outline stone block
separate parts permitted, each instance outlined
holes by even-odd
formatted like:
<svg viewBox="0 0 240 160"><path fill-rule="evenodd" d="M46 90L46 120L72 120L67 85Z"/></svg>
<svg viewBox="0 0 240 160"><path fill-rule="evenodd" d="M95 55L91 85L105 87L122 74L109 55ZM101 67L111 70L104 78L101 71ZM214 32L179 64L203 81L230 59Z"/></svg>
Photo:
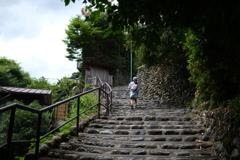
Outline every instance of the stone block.
<svg viewBox="0 0 240 160"><path fill-rule="evenodd" d="M164 134L167 135L179 135L179 132L174 130L166 130Z"/></svg>
<svg viewBox="0 0 240 160"><path fill-rule="evenodd" d="M148 131L148 134L151 135L162 135L162 131L156 130L154 131Z"/></svg>
<svg viewBox="0 0 240 160"><path fill-rule="evenodd" d="M146 150L133 150L132 153L132 155L146 155L147 154Z"/></svg>
<svg viewBox="0 0 240 160"><path fill-rule="evenodd" d="M116 133L114 134L121 135L128 135L130 133L127 131L123 131L119 130L114 132Z"/></svg>
<svg viewBox="0 0 240 160"><path fill-rule="evenodd" d="M142 117L127 117L126 120L131 121L142 121Z"/></svg>

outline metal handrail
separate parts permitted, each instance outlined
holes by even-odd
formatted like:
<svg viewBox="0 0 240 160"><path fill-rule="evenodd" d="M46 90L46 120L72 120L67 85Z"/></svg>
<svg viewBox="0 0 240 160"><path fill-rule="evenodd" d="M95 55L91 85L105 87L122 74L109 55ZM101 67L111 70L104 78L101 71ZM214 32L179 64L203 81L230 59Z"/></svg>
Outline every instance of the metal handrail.
<svg viewBox="0 0 240 160"><path fill-rule="evenodd" d="M98 106L98 118L100 118L100 107L103 106L106 108L106 115L109 115L109 110L111 110L112 100L112 90L109 84L105 82L106 83L102 83L101 79L98 77L96 77L97 83L95 88L82 93L76 95L64 100L51 105L39 110L37 109L31 108L27 106L15 103L5 106L0 108L0 113L11 110L10 121L8 132L7 143L1 146L0 145L0 150L4 148L6 148L5 155L0 155L0 159L6 160L10 160L12 155L11 150L11 145L14 143L36 143L35 155L35 159L37 160L38 158L39 152L39 146L40 140L41 140L57 130L71 121L75 119L77 119L77 124L79 124L79 119L80 115L93 108L97 106ZM47 111L51 110L60 105L75 99L77 99L77 115L56 128L55 128L44 135L42 136L40 135L41 127L42 114ZM16 109L19 109L27 111L38 114L38 120L37 131L36 140L25 140L13 141L12 138L14 122ZM91 92L96 92L94 91L98 91L98 102L84 111L80 113L80 97ZM102 104L101 102L101 98L106 98L106 105ZM76 136L78 136L79 126L80 125L76 125Z"/></svg>
<svg viewBox="0 0 240 160"><path fill-rule="evenodd" d="M101 92L105 92L105 94L101 94L101 95L105 95L106 96L102 98L105 98L107 100L106 103L106 105L102 105L106 108L106 114L109 115L109 112L112 112L112 90L111 86L107 83L105 82L104 84L98 76L96 78L96 85L97 87L101 87L103 91Z"/></svg>

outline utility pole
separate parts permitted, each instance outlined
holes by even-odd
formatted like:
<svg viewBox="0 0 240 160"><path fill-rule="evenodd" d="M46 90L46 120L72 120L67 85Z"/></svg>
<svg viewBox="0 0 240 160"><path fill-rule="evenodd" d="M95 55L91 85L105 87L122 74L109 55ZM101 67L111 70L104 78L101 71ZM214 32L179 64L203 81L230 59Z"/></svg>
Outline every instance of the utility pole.
<svg viewBox="0 0 240 160"><path fill-rule="evenodd" d="M133 65L132 60L132 42L131 40L131 44L130 55L130 83L132 80L132 63Z"/></svg>

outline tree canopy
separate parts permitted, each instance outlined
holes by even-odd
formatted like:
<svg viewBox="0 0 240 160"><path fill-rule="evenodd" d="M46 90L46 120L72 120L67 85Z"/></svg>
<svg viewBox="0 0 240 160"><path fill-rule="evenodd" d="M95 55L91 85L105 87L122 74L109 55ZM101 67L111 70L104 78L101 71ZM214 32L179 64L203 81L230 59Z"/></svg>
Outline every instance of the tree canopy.
<svg viewBox="0 0 240 160"><path fill-rule="evenodd" d="M170 53L169 60L179 54L185 53L188 64L188 68L191 74L190 80L196 84L197 93L199 102L208 102L213 107L227 100L234 98L240 94L240 86L239 82L240 78L240 47L239 42L240 28L240 2L236 0L230 2L226 1L209 1L205 0L201 1L197 1L161 0L148 1L144 0L135 1L117 0L116 3L105 0L83 0L84 3L88 2L92 8L95 8L95 14L102 12L106 12L108 16L107 20L111 25L113 34L120 30L128 31L136 25L140 26L136 33L131 36L136 45L140 46L143 44L146 49L142 55L148 57L146 63L159 62ZM166 52L159 51L159 45L161 49L165 45L165 49L170 48L174 41L176 50L177 47L179 51L169 52L165 50ZM168 43L164 35L171 35L175 40ZM70 3L70 0L66 0L64 4Z"/></svg>
<svg viewBox="0 0 240 160"><path fill-rule="evenodd" d="M20 64L15 61L16 60L9 59L5 57L0 57L0 86L10 86L21 87L25 87L29 84L31 83L31 79L30 75L21 68Z"/></svg>
<svg viewBox="0 0 240 160"><path fill-rule="evenodd" d="M123 32L115 35L110 35L104 39L104 34L108 32L110 27L106 20L106 14L102 14L97 16L92 16L89 12L85 11L85 19L81 18L79 15L71 19L67 29L65 30L67 37L62 41L67 45L67 49L68 55L65 57L71 60L75 60L79 62L94 61L100 62L103 64L118 68L126 68L126 62L128 59L128 53L125 49L123 43L124 45L124 36Z"/></svg>

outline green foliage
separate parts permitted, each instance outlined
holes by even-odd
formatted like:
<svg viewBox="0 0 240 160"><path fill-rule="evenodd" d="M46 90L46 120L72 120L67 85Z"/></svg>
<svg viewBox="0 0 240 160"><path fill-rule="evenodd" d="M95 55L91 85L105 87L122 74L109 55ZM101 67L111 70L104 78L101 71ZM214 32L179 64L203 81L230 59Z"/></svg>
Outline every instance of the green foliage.
<svg viewBox="0 0 240 160"><path fill-rule="evenodd" d="M196 84L196 88L197 92L196 95L197 103L200 104L204 103L205 109L208 108L216 107L225 101L233 98L239 94L240 90L239 83L235 81L235 80L240 78L238 71L240 66L238 62L236 62L237 58L240 61L239 56L228 55L224 48L220 47L218 49L211 43L210 43L208 39L205 39L201 36L197 36L193 31L189 31L186 35L186 41L184 44L187 50L188 62L189 63L188 68L191 74L190 80ZM236 52L231 54L237 54Z"/></svg>
<svg viewBox="0 0 240 160"><path fill-rule="evenodd" d="M31 88L46 89L52 90L52 103L54 103L63 100L72 96L73 95L81 92L83 88L84 84L84 78L78 75L77 76L73 74L72 77L74 79L67 78L69 77L64 77L58 80L56 84L51 84L45 77L35 78L32 79L31 84L27 85L27 88ZM77 88L77 91L73 90L74 87ZM77 74L76 72L75 74Z"/></svg>
<svg viewBox="0 0 240 160"><path fill-rule="evenodd" d="M189 79L191 81L195 83L197 92L195 95L199 104L200 104L210 99L213 95L212 88L209 88L211 83L213 83L211 77L210 78L210 73L207 69L206 71L206 61L203 56L203 46L205 42L206 44L206 40L204 40L197 38L194 34L189 31L186 37L187 37L186 41L184 44L187 51L188 61L188 66L187 68L189 69L191 76Z"/></svg>
<svg viewBox="0 0 240 160"><path fill-rule="evenodd" d="M106 65L113 66L113 68L126 68L128 59L128 53L125 49L123 45L124 41L124 36L123 31L115 35L110 35L104 39L104 34L109 31L109 25L106 19L106 14L102 13L98 16L91 14L91 10L88 10L84 13L86 17L85 19L81 19L81 17L77 16L71 19L67 30L65 30L67 37L62 41L66 44L68 55L65 57L71 60L75 60L79 62L83 62L83 63L88 61L101 63Z"/></svg>
<svg viewBox="0 0 240 160"><path fill-rule="evenodd" d="M238 135L240 128L240 122L239 124L240 118L240 98L238 97L231 100L226 101L226 107L222 108L219 107L219 108L213 110L213 126L210 126L216 128L218 132L215 132L215 139L216 141L220 141L225 149L229 154L231 154L234 147L232 144L233 144L234 140Z"/></svg>
<svg viewBox="0 0 240 160"><path fill-rule="evenodd" d="M45 89L52 90L52 103L55 103L59 98L58 99L59 95L57 91L59 91L61 89L60 86L59 86L55 84L51 84L48 80L48 79L42 76L43 77L37 78L32 78L32 80L30 84L26 86L28 87L27 88Z"/></svg>
<svg viewBox="0 0 240 160"><path fill-rule="evenodd" d="M98 103L98 99L96 95L92 92L85 95L80 98L80 109L79 113L83 112L84 111L90 107ZM77 114L77 99L73 100L72 100L70 104L71 108L70 113L68 119L70 119L76 116ZM61 128L60 127L60 132L63 133L69 132L68 129L72 127L76 121L77 120L73 120L66 125ZM86 112L79 117L82 118L83 118L90 114L98 112L97 111L97 106L92 109Z"/></svg>
<svg viewBox="0 0 240 160"><path fill-rule="evenodd" d="M37 130L38 116L37 114L26 111L19 109L17 109L15 114L15 118L13 132L12 139L15 140L31 140L31 139L36 137ZM4 112L1 119L0 124L0 143L1 145L5 143L6 143L7 138L7 134L10 120L10 112ZM41 130L40 134L42 135L46 133L50 126L51 121L52 113L48 112L46 112L42 114ZM27 152L27 146L26 144L20 146L16 148L16 155L21 155ZM41 106L38 102L39 101L33 101L29 106L29 107L37 109L41 109L45 106ZM15 100L11 102L9 102L5 105L8 105L14 103L23 104L19 101Z"/></svg>
<svg viewBox="0 0 240 160"><path fill-rule="evenodd" d="M66 7L70 2L71 1L74 3L75 3L75 0L65 0L64 1Z"/></svg>
<svg viewBox="0 0 240 160"><path fill-rule="evenodd" d="M77 81L70 79L68 77L64 77L58 81L56 85L56 90L53 91L57 93L56 94L54 97L54 100L52 101L57 102L63 100L72 96L76 94L81 92L82 90L80 89L83 84L79 83L77 83ZM79 79L75 79L78 80L83 83L82 81L83 81L82 77L77 78ZM74 87L78 88L78 91L73 90Z"/></svg>
<svg viewBox="0 0 240 160"><path fill-rule="evenodd" d="M28 73L23 71L21 67L20 68L20 64L15 61L11 59L7 59L6 57L0 57L0 86L9 86L22 87L26 87L31 81L31 79Z"/></svg>
<svg viewBox="0 0 240 160"><path fill-rule="evenodd" d="M20 160L25 160L25 157L17 157L19 156L15 157L15 159Z"/></svg>
<svg viewBox="0 0 240 160"><path fill-rule="evenodd" d="M179 43L173 33L170 29L170 28L163 29L159 32L157 33L156 37L158 37L158 43L152 43L153 47L149 48L147 43L140 43L136 42L140 39L146 39L148 35L145 35L143 38L141 32L141 27L135 27L130 33L131 38L129 39L133 40L133 50L135 54L135 61L137 61L137 66L139 66L142 64L146 64L148 67L161 64L161 65L168 66L172 66L177 65L177 66L181 65L181 64L186 66L186 59L185 53L182 46L182 43ZM156 48L153 51L152 48Z"/></svg>
<svg viewBox="0 0 240 160"><path fill-rule="evenodd" d="M28 84L26 88L30 88L43 89L53 90L56 86L56 85L51 84L48 80L48 79L43 76L39 78L32 78L32 80L30 84Z"/></svg>
<svg viewBox="0 0 240 160"><path fill-rule="evenodd" d="M164 61L165 53L169 54L169 60L182 54L181 49L183 49L180 44L185 43L185 48L187 48L187 53L190 71L192 75L191 79L197 86L197 92L199 102L207 102L211 108L227 100L239 95L240 91L239 78L240 80L240 46L238 42L240 32L239 28L240 24L238 20L240 18L239 1L235 0L230 3L223 1L194 1L187 3L175 0L173 1L149 1L143 0L135 1L117 0L117 3L104 0L92 0L83 2L90 2L90 7L97 8L92 15L98 16L102 12L107 13L107 20L111 25L111 29L112 33L117 33L117 31L129 31L136 26L141 26L135 32L131 38L138 37L132 40L137 44L140 55L138 64L145 61L151 65L153 60L158 63ZM186 31L190 30L190 36ZM173 39L168 41L169 37ZM193 36L191 40L191 33Z"/></svg>

